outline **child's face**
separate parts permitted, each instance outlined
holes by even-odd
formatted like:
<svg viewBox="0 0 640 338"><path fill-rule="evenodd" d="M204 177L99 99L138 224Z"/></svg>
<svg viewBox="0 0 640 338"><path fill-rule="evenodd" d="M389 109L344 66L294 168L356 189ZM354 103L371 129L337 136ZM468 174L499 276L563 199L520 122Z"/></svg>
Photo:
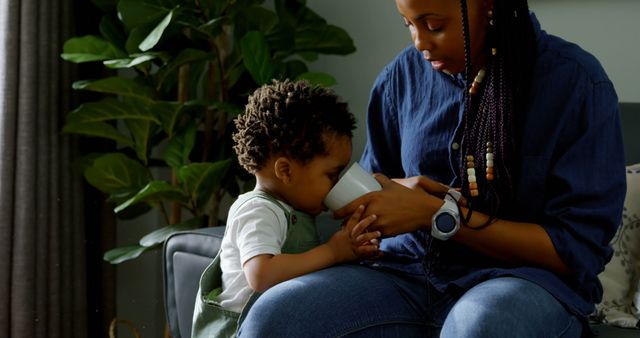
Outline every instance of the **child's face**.
<svg viewBox="0 0 640 338"><path fill-rule="evenodd" d="M351 138L347 136L330 136L325 139L328 152L327 156L316 156L309 162L304 165L294 160L294 172L290 186L291 187L288 198L288 202L296 209L307 213L311 215L316 215L328 209L322 204L325 197L338 180L341 172L350 161L352 151Z"/></svg>

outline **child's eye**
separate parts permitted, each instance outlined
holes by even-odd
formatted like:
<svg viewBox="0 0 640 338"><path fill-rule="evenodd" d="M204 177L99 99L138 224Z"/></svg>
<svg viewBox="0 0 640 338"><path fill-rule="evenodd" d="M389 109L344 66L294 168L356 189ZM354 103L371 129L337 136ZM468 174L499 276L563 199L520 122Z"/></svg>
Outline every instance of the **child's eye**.
<svg viewBox="0 0 640 338"><path fill-rule="evenodd" d="M331 173L329 174L328 175L329 179L335 184L338 181L339 177L339 173Z"/></svg>
<svg viewBox="0 0 640 338"><path fill-rule="evenodd" d="M406 27L410 27L411 25L411 24L406 18L402 18L403 22L403 25Z"/></svg>

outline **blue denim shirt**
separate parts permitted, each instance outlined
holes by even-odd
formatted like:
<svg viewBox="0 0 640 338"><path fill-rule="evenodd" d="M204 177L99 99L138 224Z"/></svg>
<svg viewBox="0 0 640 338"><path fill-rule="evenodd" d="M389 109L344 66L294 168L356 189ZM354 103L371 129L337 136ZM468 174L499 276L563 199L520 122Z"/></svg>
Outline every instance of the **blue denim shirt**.
<svg viewBox="0 0 640 338"><path fill-rule="evenodd" d="M613 85L596 59L576 45L546 33L532 14L537 37L538 51L530 94L533 99L521 117L520 148L516 157L518 175L515 179L515 196L509 218L516 221L537 223L544 227L560 256L576 276L574 280L567 281L547 270L532 266L515 267L483 255L453 241L431 240L423 230L383 240L381 246L386 256L380 265L412 274L426 274L431 283L442 291L453 288L463 291L486 279L507 275L521 277L541 285L577 315L584 317L590 314L602 296L602 287L597 277L611 257L612 250L609 243L620 223L625 189L624 157L617 97ZM459 156L453 144L459 142L464 102L463 96L464 82L462 75L451 76L434 70L414 47L410 46L400 53L379 75L371 92L367 118L368 140L360 162L369 171L383 173L390 177L408 177L423 175L452 186L459 186L458 170Z"/></svg>

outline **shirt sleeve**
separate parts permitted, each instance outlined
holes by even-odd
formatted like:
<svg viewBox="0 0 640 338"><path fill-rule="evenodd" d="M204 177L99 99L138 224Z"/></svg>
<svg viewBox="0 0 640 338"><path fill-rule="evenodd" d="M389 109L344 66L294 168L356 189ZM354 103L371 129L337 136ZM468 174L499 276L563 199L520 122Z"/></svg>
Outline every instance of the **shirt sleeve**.
<svg viewBox="0 0 640 338"><path fill-rule="evenodd" d="M390 92L389 86L393 71L393 63L386 67L378 76L370 94L367 113L367 141L361 158L359 162L364 169L370 172L383 173L390 177L406 177L402 167L402 163L400 149L401 143L398 123L397 118L397 108Z"/></svg>
<svg viewBox="0 0 640 338"><path fill-rule="evenodd" d="M564 146L558 148L553 156L546 185L548 194L545 204L542 225L549 235L559 255L575 275L576 288L583 290L591 290L592 294L582 296L599 302L601 290L597 277L612 256L612 250L609 244L620 224L622 208L626 189L622 138L617 98L612 85L608 80L587 85L580 104L573 108L579 113L570 114L573 120L566 124Z"/></svg>
<svg viewBox="0 0 640 338"><path fill-rule="evenodd" d="M237 243L240 255L240 259L242 266L248 260L258 255L266 254L273 255L277 255L281 253L281 249L286 238L287 226L287 222L285 214L279 207L268 201L257 198L246 203L237 210L234 221L237 225L236 232Z"/></svg>

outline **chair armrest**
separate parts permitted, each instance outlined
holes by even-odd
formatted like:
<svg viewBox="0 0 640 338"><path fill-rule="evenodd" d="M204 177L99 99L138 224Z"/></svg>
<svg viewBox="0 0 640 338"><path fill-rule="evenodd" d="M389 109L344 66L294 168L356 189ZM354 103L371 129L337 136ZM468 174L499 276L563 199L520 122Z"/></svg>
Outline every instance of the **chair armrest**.
<svg viewBox="0 0 640 338"><path fill-rule="evenodd" d="M215 256L219 250L224 232L224 226L183 231L172 234L165 242L163 249L163 275L165 310L168 323L172 336L176 338L191 338L191 327L195 298L197 293L199 281L202 272Z"/></svg>

